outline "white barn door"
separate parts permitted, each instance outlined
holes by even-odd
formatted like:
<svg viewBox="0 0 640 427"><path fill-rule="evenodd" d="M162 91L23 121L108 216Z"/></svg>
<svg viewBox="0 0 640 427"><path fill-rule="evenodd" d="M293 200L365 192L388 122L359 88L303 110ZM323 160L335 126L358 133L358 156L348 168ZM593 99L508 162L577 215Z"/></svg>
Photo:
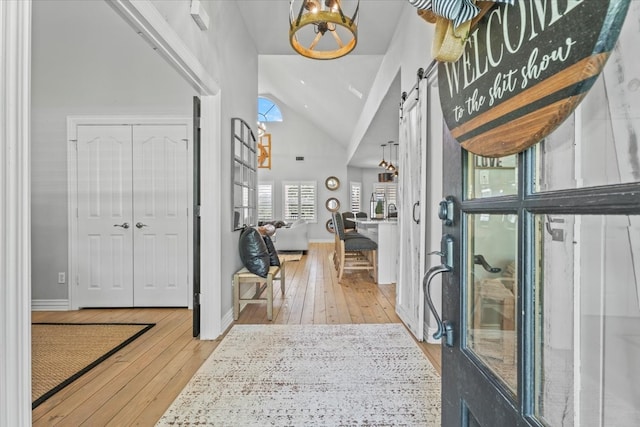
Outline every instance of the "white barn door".
<svg viewBox="0 0 640 427"><path fill-rule="evenodd" d="M398 189L400 235L404 236L400 243L398 276L396 300L396 313L419 341L423 339L423 300L421 286L422 273L424 269L424 241L425 181L424 176L427 151L425 126L427 118L427 102L424 95L424 87L427 81L421 81L403 107L403 114L400 124L400 153Z"/></svg>
<svg viewBox="0 0 640 427"><path fill-rule="evenodd" d="M188 128L184 125L78 125L77 130L77 294L77 307L188 306L188 219L187 146Z"/></svg>

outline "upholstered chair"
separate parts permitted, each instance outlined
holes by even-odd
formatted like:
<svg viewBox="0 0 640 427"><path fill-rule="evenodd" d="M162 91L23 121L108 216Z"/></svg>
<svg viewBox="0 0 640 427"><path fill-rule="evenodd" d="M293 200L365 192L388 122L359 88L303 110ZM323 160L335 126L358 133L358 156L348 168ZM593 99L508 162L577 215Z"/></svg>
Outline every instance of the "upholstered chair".
<svg viewBox="0 0 640 427"><path fill-rule="evenodd" d="M368 270L373 279L377 284L377 266L376 262L377 256L377 243L370 239L354 232L349 233L345 233L344 225L342 215L334 212L332 215L334 224L335 236L335 251L334 258L338 272L338 282L341 282L344 273L345 271Z"/></svg>

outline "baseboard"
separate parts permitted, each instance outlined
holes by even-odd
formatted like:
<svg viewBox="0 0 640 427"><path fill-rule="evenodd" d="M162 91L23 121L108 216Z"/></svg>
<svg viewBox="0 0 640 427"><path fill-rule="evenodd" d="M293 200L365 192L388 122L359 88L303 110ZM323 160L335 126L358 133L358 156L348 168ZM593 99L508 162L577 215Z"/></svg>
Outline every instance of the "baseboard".
<svg viewBox="0 0 640 427"><path fill-rule="evenodd" d="M31 311L69 311L69 301L66 299L35 299L31 301Z"/></svg>
<svg viewBox="0 0 640 427"><path fill-rule="evenodd" d="M221 320L221 331L225 331L231 326L234 321L233 316L233 309L230 309L223 317Z"/></svg>
<svg viewBox="0 0 640 427"><path fill-rule="evenodd" d="M335 241L335 239L333 238L331 239L310 239L309 242L312 243L334 243Z"/></svg>

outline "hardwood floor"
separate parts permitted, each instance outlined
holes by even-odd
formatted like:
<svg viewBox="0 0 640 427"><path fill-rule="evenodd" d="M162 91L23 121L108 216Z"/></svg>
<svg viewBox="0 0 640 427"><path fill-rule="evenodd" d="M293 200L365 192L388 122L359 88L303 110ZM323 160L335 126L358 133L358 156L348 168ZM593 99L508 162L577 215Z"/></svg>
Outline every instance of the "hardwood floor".
<svg viewBox="0 0 640 427"><path fill-rule="evenodd" d="M136 340L33 410L33 426L153 426L199 367L222 340L200 341L191 337L191 311L184 309L151 308L147 309L89 309L67 312L32 312L32 322L154 322L156 326ZM401 322L395 313L395 285L376 285L363 273L345 275L342 284L337 283L337 275L330 260L333 244L311 244L308 252L300 261L288 262L286 266L286 294L282 296L277 285L274 300L274 323L285 324L397 323ZM261 304L247 304L236 323L267 324L265 305ZM440 346L418 343L435 368L440 372Z"/></svg>

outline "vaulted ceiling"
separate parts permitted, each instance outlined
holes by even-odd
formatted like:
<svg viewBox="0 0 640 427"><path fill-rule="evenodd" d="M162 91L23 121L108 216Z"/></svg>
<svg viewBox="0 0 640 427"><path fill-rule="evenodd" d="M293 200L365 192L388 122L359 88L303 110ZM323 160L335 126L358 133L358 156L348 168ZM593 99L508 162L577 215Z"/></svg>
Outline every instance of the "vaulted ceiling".
<svg viewBox="0 0 640 427"><path fill-rule="evenodd" d="M290 7L288 0L241 0L238 4L246 26L255 43L259 56L259 94L273 97L301 114L346 148L350 142L355 124L358 120L381 63L399 23L403 9L408 3L403 0L361 0L359 8L358 41L355 50L342 58L324 61L305 58L294 52L289 42L289 21ZM354 156L349 161L350 166L375 167L381 155L380 144L390 140L396 140L398 133L398 108L400 84L397 80L392 85ZM356 0L342 0L344 14L351 15L355 9ZM295 1L296 11L301 1Z"/></svg>

